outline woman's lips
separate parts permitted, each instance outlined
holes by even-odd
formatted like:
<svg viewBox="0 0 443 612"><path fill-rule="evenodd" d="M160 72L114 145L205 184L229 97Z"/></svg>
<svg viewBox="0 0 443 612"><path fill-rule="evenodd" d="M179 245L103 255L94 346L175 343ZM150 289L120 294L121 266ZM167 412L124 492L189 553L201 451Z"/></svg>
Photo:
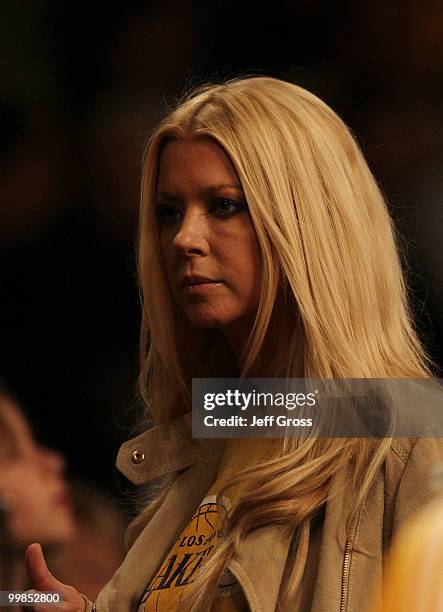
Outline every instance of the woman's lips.
<svg viewBox="0 0 443 612"><path fill-rule="evenodd" d="M221 281L212 281L210 282L203 282L196 284L191 285L189 284L185 285L182 289L183 292L189 294L200 294L205 292L210 291L219 286L223 284Z"/></svg>

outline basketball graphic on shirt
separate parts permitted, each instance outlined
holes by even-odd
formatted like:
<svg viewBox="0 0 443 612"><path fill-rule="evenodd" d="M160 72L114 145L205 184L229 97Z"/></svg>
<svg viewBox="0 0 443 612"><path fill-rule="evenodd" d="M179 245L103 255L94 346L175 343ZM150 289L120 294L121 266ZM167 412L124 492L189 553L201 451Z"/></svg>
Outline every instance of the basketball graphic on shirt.
<svg viewBox="0 0 443 612"><path fill-rule="evenodd" d="M211 495L204 498L190 521L182 532L157 573L145 590L140 602L139 612L155 612L161 610L184 612L189 608L182 603L187 588L196 578L206 559L213 554L223 535L223 520L226 513L232 507L228 498L223 497L218 505L216 495ZM238 584L229 572L225 572L217 595L221 596L228 595L238 590Z"/></svg>

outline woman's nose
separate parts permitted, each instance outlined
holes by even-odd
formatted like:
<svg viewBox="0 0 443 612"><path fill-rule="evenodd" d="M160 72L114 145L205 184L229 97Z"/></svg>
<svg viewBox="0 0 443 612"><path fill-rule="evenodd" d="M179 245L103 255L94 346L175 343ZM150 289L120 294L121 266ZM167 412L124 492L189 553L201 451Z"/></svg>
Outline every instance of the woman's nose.
<svg viewBox="0 0 443 612"><path fill-rule="evenodd" d="M179 228L173 239L173 246L176 251L182 255L188 256L194 254L203 255L207 254L209 247L209 242L207 222L205 217L205 213L197 210L188 210L185 215Z"/></svg>

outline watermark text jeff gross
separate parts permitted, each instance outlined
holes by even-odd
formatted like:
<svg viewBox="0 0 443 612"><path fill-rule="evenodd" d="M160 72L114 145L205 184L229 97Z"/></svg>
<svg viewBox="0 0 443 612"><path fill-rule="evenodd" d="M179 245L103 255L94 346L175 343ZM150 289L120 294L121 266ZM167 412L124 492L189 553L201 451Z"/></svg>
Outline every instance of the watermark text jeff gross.
<svg viewBox="0 0 443 612"><path fill-rule="evenodd" d="M311 427L313 422L313 418L293 418L282 415L269 415L262 417L252 416L252 421L249 421L248 417L236 415L232 415L228 417L215 417L212 415L208 415L204 417L204 425L208 427L265 427L269 427L275 425L282 427Z"/></svg>
<svg viewBox="0 0 443 612"><path fill-rule="evenodd" d="M223 393L205 393L203 397L203 406L205 411L211 411L218 407L236 407L244 412L251 407L262 407L273 406L284 407L287 411L302 407L312 407L316 405L318 391L307 393L268 393L254 391L246 393L241 391L228 389ZM262 416L252 415L251 419L246 416L241 416L236 414L225 417L216 417L212 415L206 415L203 420L205 426L210 427L271 427L275 425L282 427L312 427L312 418L294 418L283 415L270 415Z"/></svg>

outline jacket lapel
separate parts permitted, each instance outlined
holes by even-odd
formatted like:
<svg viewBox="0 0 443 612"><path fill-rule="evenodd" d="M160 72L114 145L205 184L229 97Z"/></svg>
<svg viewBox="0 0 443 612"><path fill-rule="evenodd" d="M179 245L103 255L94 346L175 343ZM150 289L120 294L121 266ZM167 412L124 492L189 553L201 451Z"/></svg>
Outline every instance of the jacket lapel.
<svg viewBox="0 0 443 612"><path fill-rule="evenodd" d="M166 474L181 470L204 460L222 451L226 441L222 439L206 439L192 438L192 428L191 413L189 412L173 420L150 429L122 444L118 453L116 464L118 470L132 482L139 485L147 483Z"/></svg>
<svg viewBox="0 0 443 612"><path fill-rule="evenodd" d="M289 538L284 535L283 525L273 525L258 529L248 535L241 547L237 556L231 560L227 567L236 578L244 591L248 603L252 612L274 612L276 608L278 595L287 558L290 544Z"/></svg>
<svg viewBox="0 0 443 612"><path fill-rule="evenodd" d="M157 570L174 544L178 536L186 526L216 476L220 457L216 456L206 461L190 467L174 481L162 503L152 515L144 514L142 521L138 521L133 524L134 533L131 534L131 541L136 531L140 533L129 550L123 563L114 575L112 580L102 590L97 600L97 610L107 610L106 602L118 602L118 610L133 611L137 610L141 595L154 576Z"/></svg>

